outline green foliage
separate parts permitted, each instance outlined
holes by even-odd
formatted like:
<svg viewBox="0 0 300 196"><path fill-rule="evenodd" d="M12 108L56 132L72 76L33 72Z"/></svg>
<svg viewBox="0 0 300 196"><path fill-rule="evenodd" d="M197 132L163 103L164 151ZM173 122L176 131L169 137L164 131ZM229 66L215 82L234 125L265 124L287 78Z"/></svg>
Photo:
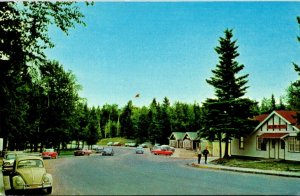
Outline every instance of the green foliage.
<svg viewBox="0 0 300 196"><path fill-rule="evenodd" d="M276 104L276 101L274 96L273 93L270 99L267 98L263 98L260 105L259 112L260 114L269 113L270 113L275 110L284 110L288 107L283 103L282 97L280 97L279 104Z"/></svg>
<svg viewBox="0 0 300 196"><path fill-rule="evenodd" d="M98 117L96 112L97 112L95 108L94 107L90 110L89 114L89 118L88 116L89 121L87 127L87 143L88 145L92 145L96 143L100 138L100 134L99 117Z"/></svg>
<svg viewBox="0 0 300 196"><path fill-rule="evenodd" d="M132 101L130 100L127 105L123 109L119 119L121 124L120 135L121 137L125 137L129 139L133 139L134 134L133 129L132 117L133 109Z"/></svg>
<svg viewBox="0 0 300 196"><path fill-rule="evenodd" d="M236 46L236 40L232 41L233 34L231 30L226 29L224 33L225 33L225 37L219 39L220 46L216 46L215 50L219 56L219 62L216 66L216 70L212 70L213 76L209 79L206 80L208 84L212 85L215 89L215 93L216 97L220 100L228 100L237 98L241 97L245 94L248 87L244 85L248 82L246 79L248 76L248 74L241 76L236 76L244 67L244 65L240 64L235 60L239 55L238 51L237 53L238 46Z"/></svg>
<svg viewBox="0 0 300 196"><path fill-rule="evenodd" d="M132 106L130 101L124 108L115 108L115 110L121 111L119 119L119 126L117 119L110 118L110 116L113 116L113 109L114 105L104 105L100 111L101 115L100 121L101 127L104 131L104 137L124 137L128 139L135 139L138 143L142 143L148 141L152 143L168 144L168 138L173 131L180 131L184 130L189 131L197 131L201 126L200 119L201 113L201 109L199 105L195 104L191 105L178 102L177 101L174 105L170 105L169 100L165 97L161 106L154 98L149 107L144 106L140 108ZM129 122L133 126L130 133L134 134L130 137L124 134L129 132L122 132L129 129L124 129L127 125L125 119L126 110L132 112L127 112L127 114L131 113L131 115L128 115ZM121 127L120 132L115 132L118 126ZM178 113L178 111L182 111L182 113ZM129 107L132 110L128 110Z"/></svg>
<svg viewBox="0 0 300 196"><path fill-rule="evenodd" d="M254 129L253 125L249 118L253 117L253 112L251 111L257 103L248 99L242 98L245 94L248 87L247 85L246 87L248 74L240 76L239 73L244 67L244 65L240 64L235 60L239 55L237 51L236 40L232 41L233 34L231 30L226 29L224 33L226 35L220 38L219 41L220 45L215 48L215 50L219 56L219 62L216 66L216 69L212 70L213 76L209 79L206 80L208 84L212 85L215 90L216 99L207 99L203 106L203 128L201 129L199 134L206 137L210 140L218 139L220 143L222 140L226 142L224 158L228 157L228 146L229 140L233 137L240 137Z"/></svg>
<svg viewBox="0 0 300 196"><path fill-rule="evenodd" d="M300 79L298 79L290 85L287 90L287 99L288 107L292 110L300 111ZM293 62L294 69L298 75L299 77L300 75L300 68L298 64L294 63ZM300 113L297 113L297 118L298 124L300 121ZM300 17L298 15L297 19L298 25L300 28ZM298 36L297 37L299 43L300 41L300 37Z"/></svg>
<svg viewBox="0 0 300 196"><path fill-rule="evenodd" d="M58 138L68 138L65 131L65 127L61 126L63 122L67 120L67 115L72 109L72 105L68 108L61 109L63 102L56 106L57 110L50 107L55 105L53 101L60 98L56 96L56 92L62 96L71 94L69 92L65 92L61 90L53 93L54 85L58 84L62 86L69 82L68 74L63 73L64 77L58 76L56 78L60 78L60 81L51 80L38 83L41 70L40 66L48 66L49 62L44 54L44 50L54 46L47 33L49 25L55 25L67 34L70 28L74 27L75 23L83 24L82 18L83 16L73 2L0 2L0 43L0 95L1 99L0 108L0 137L4 138L4 147L9 139L10 148L19 148L27 142L34 143L35 146L47 136L47 143L51 143L61 142L53 139L52 133L55 132ZM48 119L60 115L65 117L57 119L53 118L53 125L50 124ZM45 102L45 98L51 98L51 102ZM44 82L49 85L44 87ZM29 112L34 115L29 117ZM65 123L66 127L69 124ZM60 112L64 114L57 114Z"/></svg>
<svg viewBox="0 0 300 196"><path fill-rule="evenodd" d="M138 143L142 143L149 140L148 139L149 137L147 128L148 129L150 121L148 117L148 115L149 111L147 107L143 106L145 107L143 107L139 109L135 109L133 112L132 120L133 124L133 128L135 133L134 138L136 138L136 142Z"/></svg>

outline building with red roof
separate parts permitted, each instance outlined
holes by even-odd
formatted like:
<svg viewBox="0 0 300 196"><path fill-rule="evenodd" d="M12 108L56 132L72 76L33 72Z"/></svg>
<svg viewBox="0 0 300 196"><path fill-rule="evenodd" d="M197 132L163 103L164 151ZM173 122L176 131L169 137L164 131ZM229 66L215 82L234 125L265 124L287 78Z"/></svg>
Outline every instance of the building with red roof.
<svg viewBox="0 0 300 196"><path fill-rule="evenodd" d="M297 120L297 111L276 110L269 114L265 114L254 117L259 122L258 126L254 129L252 133L246 137L242 137L238 139L233 139L231 142L231 152L232 156L242 156L262 158L287 160L300 161L300 141L296 137L298 132L300 132L300 127Z"/></svg>

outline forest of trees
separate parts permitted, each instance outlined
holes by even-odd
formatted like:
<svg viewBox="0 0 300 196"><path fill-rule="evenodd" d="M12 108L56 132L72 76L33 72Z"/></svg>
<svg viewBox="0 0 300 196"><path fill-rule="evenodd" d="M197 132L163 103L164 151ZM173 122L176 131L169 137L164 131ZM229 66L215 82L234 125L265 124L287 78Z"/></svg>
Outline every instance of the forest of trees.
<svg viewBox="0 0 300 196"><path fill-rule="evenodd" d="M202 105L198 103L183 103L179 101L171 104L167 96L160 102L154 98L148 106L135 107L130 99L124 107L113 104L107 104L100 107L88 107L87 100L78 96L81 88L72 72L64 70L64 66L56 60L48 59L44 52L48 48L54 47L47 33L49 26L55 25L68 35L69 29L75 27L75 23L86 25L83 21L84 17L75 2L1 2L0 11L0 112L0 137L4 139L4 146L11 150L29 148L34 151L41 147L47 147L64 148L71 141L83 142L88 145L96 144L101 138L120 137L134 139L138 143L146 142L166 144L172 132L198 132L200 136L213 140L225 141L227 145L231 138L246 135L255 126L250 119L256 115L281 109L300 110L300 81L296 81L287 88L287 95L276 100L273 94L259 102L244 97L247 92L247 80L251 75L237 75L245 67L234 59L239 56L237 42L233 38L233 31L228 29L224 30L224 36L219 39L220 45L214 49L219 56L219 62L207 82L214 88L216 98L207 98ZM295 71L300 73L300 67L294 63Z"/></svg>

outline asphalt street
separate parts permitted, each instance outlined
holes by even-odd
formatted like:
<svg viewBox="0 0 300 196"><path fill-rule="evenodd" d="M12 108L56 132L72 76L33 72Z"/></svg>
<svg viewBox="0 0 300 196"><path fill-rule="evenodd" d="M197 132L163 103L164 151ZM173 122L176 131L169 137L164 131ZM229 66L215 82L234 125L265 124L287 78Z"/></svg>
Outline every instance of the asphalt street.
<svg viewBox="0 0 300 196"><path fill-rule="evenodd" d="M81 157L72 157L60 158L56 160L46 160L49 173L52 173L54 179L53 194L56 195L191 195L195 194L214 195L259 195L263 194L272 195L276 194L283 195L295 195L300 194L298 187L300 182L299 178L243 173L192 167L188 165L196 160L193 158L185 158L151 155L148 151L143 155L136 155L133 148L125 148L115 147L115 155L111 157L109 156L94 155Z"/></svg>

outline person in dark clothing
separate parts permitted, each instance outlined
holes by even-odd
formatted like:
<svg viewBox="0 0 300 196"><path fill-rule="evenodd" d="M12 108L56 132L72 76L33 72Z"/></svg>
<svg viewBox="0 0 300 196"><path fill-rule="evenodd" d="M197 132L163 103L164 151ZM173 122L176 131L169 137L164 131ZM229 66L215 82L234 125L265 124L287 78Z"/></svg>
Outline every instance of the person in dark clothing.
<svg viewBox="0 0 300 196"><path fill-rule="evenodd" d="M198 154L198 164L200 164L202 154L201 153L201 149L199 145L197 152Z"/></svg>
<svg viewBox="0 0 300 196"><path fill-rule="evenodd" d="M207 157L209 153L208 148L207 146L203 151L204 152L202 152L205 158L205 164L207 164Z"/></svg>

